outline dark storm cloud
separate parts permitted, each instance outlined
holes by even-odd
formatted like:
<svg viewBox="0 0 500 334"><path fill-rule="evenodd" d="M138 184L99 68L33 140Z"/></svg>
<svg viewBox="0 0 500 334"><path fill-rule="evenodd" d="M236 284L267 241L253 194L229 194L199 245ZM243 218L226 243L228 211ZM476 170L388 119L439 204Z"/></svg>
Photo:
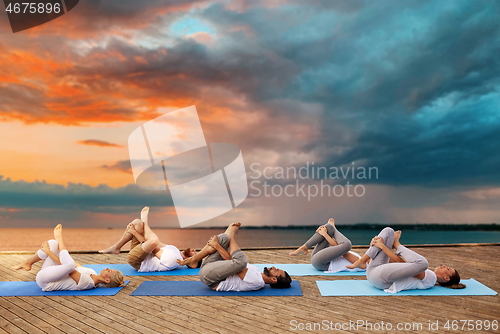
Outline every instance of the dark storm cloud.
<svg viewBox="0 0 500 334"><path fill-rule="evenodd" d="M252 97L257 100L266 100L285 96L305 102L321 103L326 111L322 119L323 130L319 140L310 141L303 148L305 152L313 150L325 157L319 164L330 166L346 165L356 160L358 166L378 166L381 176L376 182L387 184L417 184L429 186L452 186L462 183L473 185L499 184L500 176L497 170L500 160L495 152L500 143L499 93L500 53L500 26L498 22L499 4L490 2L473 3L461 1L446 5L441 2L420 2L381 4L367 4L360 10L344 15L318 13L310 7L302 13L302 22L295 21L301 9L293 8L270 9L276 21L268 20L270 16L258 15L254 9L243 13L230 13L222 23L233 24L241 19L255 30L259 46L293 63L299 72L285 89L273 90L268 80L259 81L260 90ZM220 15L216 7L210 7L210 15L215 18ZM341 132L333 131L333 126L344 128ZM280 14L290 14L285 21Z"/></svg>
<svg viewBox="0 0 500 334"><path fill-rule="evenodd" d="M479 184L497 184L500 178L494 167L499 164L494 151L499 143L498 99L500 83L500 46L499 3L492 1L443 1L377 2L362 1L322 2L294 2L270 8L248 3L243 11L233 10L226 4L217 3L191 7L184 2L87 1L75 18L75 25L92 15L96 19L89 33L101 27L106 39L84 51L69 42L81 42L78 38L68 36L67 45L75 65L52 71L58 79L70 79L95 100L80 100L69 105L73 122L125 120L150 118L156 108L177 100L180 105L201 104L211 113L216 105L228 107L237 115L257 114L261 120L249 125L243 132L231 133L222 120L208 124L207 135L215 137L225 129L224 135L242 147L267 148L275 152L315 153L321 165L344 165L356 161L358 165L377 166L381 176L377 182L388 184L421 184L447 186L460 182ZM59 102L43 96L43 90L11 85L3 88L4 110L17 113L27 119L42 119L40 106L29 108L22 102L36 99L54 104ZM172 30L172 21L186 18L207 21L215 31L213 44L203 44L191 36L179 36ZM115 32L121 28L125 33L138 32L144 37L126 41ZM299 124L310 126L312 134L298 140ZM63 123L62 111L56 108L46 115ZM131 107L125 100L148 106L150 114ZM98 104L105 96L117 96L111 106ZM77 35L86 29L72 27L67 36ZM229 97L235 96L245 103L231 103ZM322 112L311 112L311 105L321 106ZM229 92L228 96L215 94L217 88ZM165 43L147 42L149 37Z"/></svg>
<svg viewBox="0 0 500 334"><path fill-rule="evenodd" d="M87 78L89 84L96 85L96 88L108 90L115 84L130 85L143 88L143 96L153 97L160 93L168 98L197 96L209 85L228 89L239 94L252 95L259 91L263 91L273 87L273 95L278 87L286 85L298 72L294 64L287 60L268 54L253 54L249 51L235 50L227 57L223 54L218 54L211 51L205 46L190 39L185 40L179 39L174 46L151 50L132 45L115 39L109 42L105 48L96 48L84 57L94 58L99 60L88 66L82 57L72 74ZM125 58L119 62L114 58L104 56L117 52ZM93 78L98 74L104 78L99 82L95 82ZM137 61L138 56L143 62ZM141 92L134 93L140 96ZM261 83L266 88L261 88Z"/></svg>

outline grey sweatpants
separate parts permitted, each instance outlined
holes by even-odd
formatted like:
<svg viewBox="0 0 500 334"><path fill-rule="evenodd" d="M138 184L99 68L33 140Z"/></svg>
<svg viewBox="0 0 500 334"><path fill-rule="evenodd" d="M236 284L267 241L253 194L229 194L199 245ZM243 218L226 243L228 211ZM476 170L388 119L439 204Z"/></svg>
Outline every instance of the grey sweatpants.
<svg viewBox="0 0 500 334"><path fill-rule="evenodd" d="M247 260L245 254L240 250L236 250L231 254L232 260L224 260L218 251L208 256L204 261L200 268L199 275L200 280L206 285L213 289L215 287L229 276L236 274L243 270L247 265ZM224 233L217 235L218 242L224 249L228 250L230 241L230 239L228 235Z"/></svg>
<svg viewBox="0 0 500 334"><path fill-rule="evenodd" d="M335 239L338 245L332 247L329 243L323 236L316 232L305 244L309 248L315 245L316 246L311 256L311 264L318 270L324 271L327 270L331 261L347 253L351 249L352 245L349 239L344 236L331 224L326 224L328 235Z"/></svg>
<svg viewBox="0 0 500 334"><path fill-rule="evenodd" d="M424 257L413 251L412 251L401 245L396 249L396 254L404 258L407 263L389 263L389 258L379 247L371 246L366 253L371 259L366 272L367 279L371 284L380 289L387 289L396 281L417 275L428 268L428 262ZM394 231L392 228L386 227L378 234L384 240L384 244L390 249L392 249L394 242Z"/></svg>

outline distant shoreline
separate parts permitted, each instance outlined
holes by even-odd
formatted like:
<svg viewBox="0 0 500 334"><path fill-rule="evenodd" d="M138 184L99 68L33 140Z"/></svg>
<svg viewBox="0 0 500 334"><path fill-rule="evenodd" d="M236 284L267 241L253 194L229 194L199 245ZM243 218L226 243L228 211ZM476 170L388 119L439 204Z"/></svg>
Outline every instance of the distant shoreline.
<svg viewBox="0 0 500 334"><path fill-rule="evenodd" d="M370 230L379 231L385 227L389 226L396 230L436 231L500 231L500 224L444 224L395 224L391 225L385 224L359 223L358 224L346 225L338 225L343 230ZM241 226L240 229L255 230L313 230L317 229L318 225L287 225L285 226ZM185 228L175 227L151 226L154 229L162 229L166 230L170 229L187 230L202 230L225 229L227 226L194 227ZM123 227L64 227L67 229L94 229L117 230L123 230ZM0 229L51 229L51 227L0 227Z"/></svg>
<svg viewBox="0 0 500 334"><path fill-rule="evenodd" d="M450 224L395 224L389 226L396 230L410 230L433 231L500 231L500 225L496 224L456 224L458 225ZM388 226L387 224L381 224L359 223L360 224L346 225L341 225L342 230L380 230ZM318 225L306 225L300 226L294 225L296 226L268 226L256 227L250 226L242 227L240 228L253 229L316 229Z"/></svg>
<svg viewBox="0 0 500 334"><path fill-rule="evenodd" d="M409 230L432 231L500 231L500 225L495 223L496 224L456 224L458 225L450 224L398 224L390 225L394 230ZM318 225L289 225L285 226L241 226L240 229L265 229L276 230L280 229L293 230L297 229L300 230L312 230L317 229ZM386 224L381 224L359 223L360 224L346 225L341 225L342 230L380 230L389 225ZM225 227L221 226L219 227L191 227L188 229L220 229ZM173 229L169 227L151 227L155 229Z"/></svg>

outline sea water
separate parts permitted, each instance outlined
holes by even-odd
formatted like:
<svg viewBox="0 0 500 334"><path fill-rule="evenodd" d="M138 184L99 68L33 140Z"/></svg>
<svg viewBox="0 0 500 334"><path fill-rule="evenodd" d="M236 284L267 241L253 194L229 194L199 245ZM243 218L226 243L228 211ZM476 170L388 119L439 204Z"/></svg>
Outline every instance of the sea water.
<svg viewBox="0 0 500 334"><path fill-rule="evenodd" d="M244 248L253 247L279 247L298 246L304 244L315 232L315 228L299 229L292 228L268 229L251 228L253 229L240 229L236 235L236 239L240 247ZM500 243L500 231L437 231L403 230L401 241L404 245L427 244L485 243ZM121 229L80 229L66 228L63 232L66 247L70 250L94 250L105 249L118 241L125 231ZM53 230L45 228L0 228L0 251L36 251L44 241L53 238ZM161 241L167 244L171 244L181 248L202 248L211 236L225 231L221 229L154 229ZM380 231L367 229L339 229L354 245L368 245L370 241ZM123 249L129 249L128 244Z"/></svg>

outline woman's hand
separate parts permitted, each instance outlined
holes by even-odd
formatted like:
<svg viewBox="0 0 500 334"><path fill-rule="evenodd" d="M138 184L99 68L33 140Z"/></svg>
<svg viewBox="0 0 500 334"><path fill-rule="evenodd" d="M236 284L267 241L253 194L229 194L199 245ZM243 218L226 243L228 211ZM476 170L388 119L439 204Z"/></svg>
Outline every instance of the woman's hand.
<svg viewBox="0 0 500 334"><path fill-rule="evenodd" d="M327 236L327 230L326 226L323 225L319 227L316 231L316 232L324 237L325 237L326 234Z"/></svg>
<svg viewBox="0 0 500 334"><path fill-rule="evenodd" d="M42 243L41 248L43 252L47 254L51 251L50 248L48 241L46 241Z"/></svg>
<svg viewBox="0 0 500 334"><path fill-rule="evenodd" d="M377 237L379 238L375 241L374 246L381 249L384 247L382 246L385 246L383 239L381 237Z"/></svg>
<svg viewBox="0 0 500 334"><path fill-rule="evenodd" d="M373 237L370 243L370 246L374 246L376 241L379 239L381 239L381 238L380 236L377 236Z"/></svg>

